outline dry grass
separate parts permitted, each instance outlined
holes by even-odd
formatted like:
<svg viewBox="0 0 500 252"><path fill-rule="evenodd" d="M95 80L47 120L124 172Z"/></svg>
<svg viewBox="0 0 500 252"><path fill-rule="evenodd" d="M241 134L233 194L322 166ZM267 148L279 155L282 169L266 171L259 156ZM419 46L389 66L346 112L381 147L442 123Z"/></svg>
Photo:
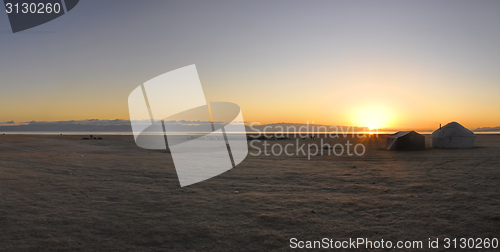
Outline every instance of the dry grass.
<svg viewBox="0 0 500 252"><path fill-rule="evenodd" d="M21 136L1 135L0 141L0 251L255 251L288 250L290 238L295 237L302 240L316 240L326 237L337 239L364 237L374 240L424 240L437 237L500 237L500 135L478 135L478 148L466 150L444 150L432 149L414 152L391 152L383 150L385 138L367 140L368 150L364 157L315 156L310 161L305 157L285 157L250 156L236 168L209 180L180 189L170 154L160 151L148 151L136 147L131 136L104 136L102 141L81 140L80 136ZM294 142L283 140L282 144Z"/></svg>

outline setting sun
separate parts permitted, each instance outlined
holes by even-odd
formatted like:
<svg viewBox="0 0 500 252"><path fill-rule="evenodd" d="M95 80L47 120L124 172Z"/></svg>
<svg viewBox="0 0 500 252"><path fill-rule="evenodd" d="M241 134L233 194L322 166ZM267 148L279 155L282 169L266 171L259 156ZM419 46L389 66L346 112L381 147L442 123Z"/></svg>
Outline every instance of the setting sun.
<svg viewBox="0 0 500 252"><path fill-rule="evenodd" d="M353 122L357 125L367 127L371 129L378 129L388 127L392 124L392 117L390 112L386 109L373 106L375 107L368 107L362 108L358 110L354 113L354 120Z"/></svg>

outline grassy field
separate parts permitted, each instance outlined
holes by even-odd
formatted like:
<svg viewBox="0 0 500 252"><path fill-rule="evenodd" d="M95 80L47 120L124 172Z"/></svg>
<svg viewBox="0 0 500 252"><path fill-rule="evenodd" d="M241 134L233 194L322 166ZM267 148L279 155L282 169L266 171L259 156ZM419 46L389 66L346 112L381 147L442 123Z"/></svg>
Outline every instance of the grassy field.
<svg viewBox="0 0 500 252"><path fill-rule="evenodd" d="M170 154L165 151L150 151L136 147L132 136L102 136L104 140L82 140L82 136L42 136L0 135L0 251L275 251L290 251L290 239L306 240L364 238L372 240L410 241L422 240L425 248L429 238L500 238L500 135L478 135L476 148L456 150L430 149L412 152L392 152L384 150L385 137L361 141L366 147L366 155L360 156L315 155L309 159L305 156L249 156L237 167L217 177L186 187L180 187ZM292 139L272 142L281 144L294 143ZM299 140L311 143L321 140Z"/></svg>

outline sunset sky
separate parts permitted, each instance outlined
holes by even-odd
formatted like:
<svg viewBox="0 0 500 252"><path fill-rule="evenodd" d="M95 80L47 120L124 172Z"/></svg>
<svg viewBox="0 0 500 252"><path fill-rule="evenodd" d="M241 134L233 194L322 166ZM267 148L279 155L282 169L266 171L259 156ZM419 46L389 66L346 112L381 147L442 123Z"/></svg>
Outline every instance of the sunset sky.
<svg viewBox="0 0 500 252"><path fill-rule="evenodd" d="M187 65L196 64L207 100L233 102L241 107L245 121L267 123L283 122L370 126L379 128L432 129L455 120L470 128L500 126L500 1L233 1L166 1L86 0L80 2L71 12L53 21L23 32L12 34L3 6L0 15L0 120L17 122L96 119L129 119L127 97L133 89L150 79L164 73Z"/></svg>

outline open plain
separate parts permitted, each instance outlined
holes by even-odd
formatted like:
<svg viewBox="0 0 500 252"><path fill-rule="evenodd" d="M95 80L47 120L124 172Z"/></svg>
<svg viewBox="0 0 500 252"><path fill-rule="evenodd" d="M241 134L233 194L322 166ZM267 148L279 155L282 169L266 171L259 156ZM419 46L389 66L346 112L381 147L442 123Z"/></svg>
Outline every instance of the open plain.
<svg viewBox="0 0 500 252"><path fill-rule="evenodd" d="M234 169L211 179L186 187L180 187L171 156L167 151L144 150L136 146L132 136L101 136L104 140L82 140L82 136L0 135L0 251L284 251L291 250L290 238L313 241L328 238L338 241L365 237L371 240L410 241L423 241L424 249L381 249L381 251L425 251L429 238L500 238L500 135L478 135L475 149L431 149L409 152L392 152L383 149L386 136L364 139L350 139L367 147L364 156L332 155L297 156L256 154L252 147L246 159ZM295 139L268 142L283 145L295 143ZM307 143L318 143L320 139L298 139ZM347 139L329 139L333 144ZM447 251L440 242L440 248L432 251Z"/></svg>

